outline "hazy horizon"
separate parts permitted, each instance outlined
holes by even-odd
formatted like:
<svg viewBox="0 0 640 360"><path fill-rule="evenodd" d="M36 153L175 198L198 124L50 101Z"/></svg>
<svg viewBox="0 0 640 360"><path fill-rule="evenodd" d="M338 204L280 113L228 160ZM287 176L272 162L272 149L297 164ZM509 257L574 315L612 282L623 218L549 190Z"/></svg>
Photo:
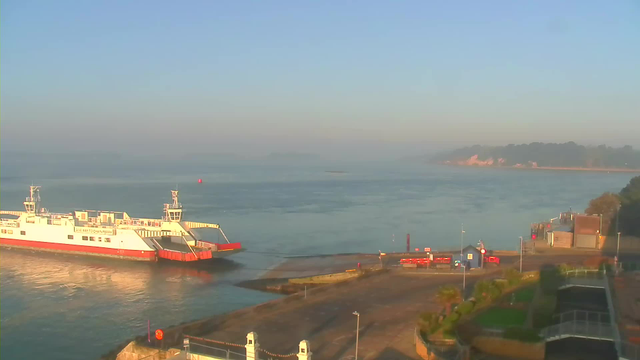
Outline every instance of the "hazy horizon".
<svg viewBox="0 0 640 360"><path fill-rule="evenodd" d="M315 154L327 159L388 160L429 154L465 146L574 141L579 144L640 147L640 70L640 48L634 45L640 37L640 4L633 1L606 3L591 1L466 2L458 3L417 2L317 3L299 2L169 3L116 1L107 3L71 1L48 2L4 1L0 4L1 33L0 144L3 154L9 151L60 152L112 152L137 155L211 153L231 153L248 158L276 153Z"/></svg>

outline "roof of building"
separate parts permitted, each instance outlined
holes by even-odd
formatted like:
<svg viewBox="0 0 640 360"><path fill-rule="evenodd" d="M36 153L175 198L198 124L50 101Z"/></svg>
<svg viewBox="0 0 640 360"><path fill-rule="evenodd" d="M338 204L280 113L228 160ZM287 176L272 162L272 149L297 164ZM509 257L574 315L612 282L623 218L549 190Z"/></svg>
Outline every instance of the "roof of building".
<svg viewBox="0 0 640 360"><path fill-rule="evenodd" d="M470 251L468 250L473 250L475 252L480 253L480 250L474 246L470 245L467 246L463 248L463 252Z"/></svg>

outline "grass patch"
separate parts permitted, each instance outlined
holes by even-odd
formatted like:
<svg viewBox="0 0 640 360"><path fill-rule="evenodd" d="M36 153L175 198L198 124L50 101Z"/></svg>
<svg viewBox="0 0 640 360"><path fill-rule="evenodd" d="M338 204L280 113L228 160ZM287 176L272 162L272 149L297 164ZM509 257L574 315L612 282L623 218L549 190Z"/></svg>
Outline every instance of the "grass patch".
<svg viewBox="0 0 640 360"><path fill-rule="evenodd" d="M526 288L525 288L515 292L515 302L530 303L533 299L535 294L536 288L537 287L528 287Z"/></svg>
<svg viewBox="0 0 640 360"><path fill-rule="evenodd" d="M477 316L475 320L479 325L490 328L502 328L523 326L526 319L526 312L520 309L504 308L491 308Z"/></svg>

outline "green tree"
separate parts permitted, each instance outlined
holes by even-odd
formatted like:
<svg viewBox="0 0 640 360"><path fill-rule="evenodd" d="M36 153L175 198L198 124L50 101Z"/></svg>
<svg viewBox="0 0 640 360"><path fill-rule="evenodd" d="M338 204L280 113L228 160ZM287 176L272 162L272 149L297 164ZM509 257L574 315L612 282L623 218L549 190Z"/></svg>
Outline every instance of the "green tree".
<svg viewBox="0 0 640 360"><path fill-rule="evenodd" d="M447 316L451 311L451 307L453 303L459 303L462 299L460 291L458 288L452 285L446 285L439 288L436 297L436 301L445 307Z"/></svg>
<svg viewBox="0 0 640 360"><path fill-rule="evenodd" d="M621 205L620 197L616 194L608 192L604 192L601 196L591 200L585 211L586 214L597 215L602 215L602 234L614 234L616 230L614 225L618 214L618 210Z"/></svg>
<svg viewBox="0 0 640 360"><path fill-rule="evenodd" d="M620 231L627 235L640 236L640 176L636 176L630 180L629 184L622 189L619 195L621 204L619 217L620 227Z"/></svg>

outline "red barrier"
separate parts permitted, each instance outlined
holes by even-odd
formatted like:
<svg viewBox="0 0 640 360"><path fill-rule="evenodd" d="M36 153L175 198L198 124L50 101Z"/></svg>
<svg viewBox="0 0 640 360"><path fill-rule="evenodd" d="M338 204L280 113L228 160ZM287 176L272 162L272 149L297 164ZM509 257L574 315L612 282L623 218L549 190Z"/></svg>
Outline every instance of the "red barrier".
<svg viewBox="0 0 640 360"><path fill-rule="evenodd" d="M242 248L241 243L237 242L237 243L217 244L216 244L218 251L226 251L230 250L241 249Z"/></svg>

